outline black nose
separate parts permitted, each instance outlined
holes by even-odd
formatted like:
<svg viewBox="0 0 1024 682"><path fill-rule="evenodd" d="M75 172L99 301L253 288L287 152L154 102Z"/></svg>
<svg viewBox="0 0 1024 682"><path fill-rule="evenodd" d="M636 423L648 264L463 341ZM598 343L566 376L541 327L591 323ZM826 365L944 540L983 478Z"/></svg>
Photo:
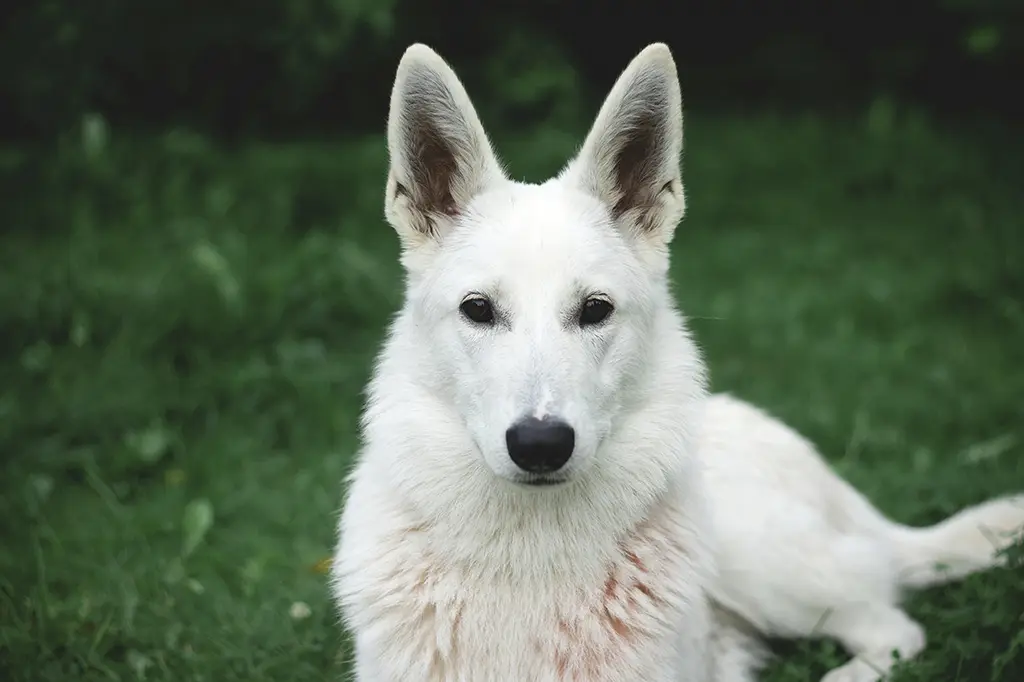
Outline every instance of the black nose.
<svg viewBox="0 0 1024 682"><path fill-rule="evenodd" d="M517 422L506 431L506 442L509 454L514 463L524 471L535 474L553 473L566 464L571 457L574 447L575 436L573 428L564 422L554 419L540 419L528 417Z"/></svg>

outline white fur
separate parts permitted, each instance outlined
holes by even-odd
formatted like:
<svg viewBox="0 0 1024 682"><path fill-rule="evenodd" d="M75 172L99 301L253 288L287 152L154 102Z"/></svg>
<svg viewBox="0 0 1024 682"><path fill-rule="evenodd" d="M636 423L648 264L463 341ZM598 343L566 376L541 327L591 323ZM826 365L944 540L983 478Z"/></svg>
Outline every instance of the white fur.
<svg viewBox="0 0 1024 682"><path fill-rule="evenodd" d="M349 482L331 584L356 650L355 675L360 682L623 682L751 682L763 657L759 635L835 637L857 658L826 675L827 682L870 682L887 672L893 649L910 659L924 647L924 631L898 608L900 592L996 565L994 537L1024 525L1024 496L975 507L931 529L913 530L890 522L836 474L803 438L758 409L726 395L706 395L704 366L668 291L668 245L685 206L681 181L682 111L675 66L667 46L655 44L640 53L617 80L579 154L558 177L538 186L507 180L459 79L439 56L423 45L410 46L398 67L388 127L390 162L384 212L401 239L407 278L405 304L393 324L376 367L363 420L363 447ZM506 451L504 431L523 415L556 416L575 428L576 446L560 486L528 487ZM458 311L467 294L488 296L496 312L493 325L474 324ZM601 326L580 327L578 308L593 295L612 302L615 310ZM934 568L938 561L952 564L948 575Z"/></svg>

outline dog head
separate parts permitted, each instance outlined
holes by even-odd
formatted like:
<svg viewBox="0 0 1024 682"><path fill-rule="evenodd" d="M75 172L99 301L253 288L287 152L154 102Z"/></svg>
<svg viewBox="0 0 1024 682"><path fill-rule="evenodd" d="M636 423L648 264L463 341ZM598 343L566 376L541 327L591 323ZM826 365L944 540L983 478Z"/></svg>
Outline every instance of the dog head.
<svg viewBox="0 0 1024 682"><path fill-rule="evenodd" d="M667 45L653 44L633 59L612 88L579 152L559 175L538 186L508 179L461 82L441 57L424 45L412 45L401 58L393 90L388 125L389 170L384 215L400 237L407 278L406 309L424 353L429 354L432 387L454 411L493 473L515 483L539 485L563 483L586 471L633 398L632 388L649 370L658 309L667 302L668 245L685 208L680 165L683 138L681 98L675 65Z"/></svg>

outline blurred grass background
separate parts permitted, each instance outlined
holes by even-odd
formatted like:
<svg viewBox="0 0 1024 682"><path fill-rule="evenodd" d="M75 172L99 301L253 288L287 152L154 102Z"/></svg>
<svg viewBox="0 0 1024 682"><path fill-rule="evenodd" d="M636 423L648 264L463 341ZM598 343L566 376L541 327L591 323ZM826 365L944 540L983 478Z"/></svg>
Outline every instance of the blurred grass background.
<svg viewBox="0 0 1024 682"><path fill-rule="evenodd" d="M994 494L1024 489L1024 139L1018 90L1024 56L1024 8L1010 0L875 1L831 7L800 0L771 3L472 3L455 0L296 0L211 3L19 0L0 8L0 458L0 679L39 681L144 680L277 682L345 679L347 650L323 584L345 472L355 449L361 392L385 324L402 300L396 238L380 217L386 161L382 134L394 68L407 43L426 40L456 66L515 177L541 181L573 153L615 75L646 42L664 39L677 55L687 107L685 172L690 210L673 246L675 291L710 362L714 384L771 409L817 442L837 467L888 513L906 522L927 523ZM1016 567L915 596L909 608L929 629L930 648L898 676L901 681L1019 682L1024 679L1024 569ZM812 681L846 656L829 643L778 643L768 682Z"/></svg>

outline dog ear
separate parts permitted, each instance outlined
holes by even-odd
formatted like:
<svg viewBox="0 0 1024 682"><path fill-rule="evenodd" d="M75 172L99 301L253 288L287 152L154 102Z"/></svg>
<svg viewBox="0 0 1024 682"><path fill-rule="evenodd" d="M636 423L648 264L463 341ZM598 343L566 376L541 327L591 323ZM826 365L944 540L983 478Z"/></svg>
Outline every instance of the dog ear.
<svg viewBox="0 0 1024 682"><path fill-rule="evenodd" d="M388 125L388 145L390 164L385 201L385 216L407 247L441 237L477 194L505 176L465 89L450 66L434 51L422 44L414 44L406 50L399 63L391 97Z"/></svg>
<svg viewBox="0 0 1024 682"><path fill-rule="evenodd" d="M667 44L657 43L648 46L635 57L620 76L607 97L578 155L562 172L562 178L598 198L607 206L614 220L624 229L635 235L652 239L663 245L671 241L675 227L686 211L681 175L681 156L683 143L681 95L675 63Z"/></svg>

